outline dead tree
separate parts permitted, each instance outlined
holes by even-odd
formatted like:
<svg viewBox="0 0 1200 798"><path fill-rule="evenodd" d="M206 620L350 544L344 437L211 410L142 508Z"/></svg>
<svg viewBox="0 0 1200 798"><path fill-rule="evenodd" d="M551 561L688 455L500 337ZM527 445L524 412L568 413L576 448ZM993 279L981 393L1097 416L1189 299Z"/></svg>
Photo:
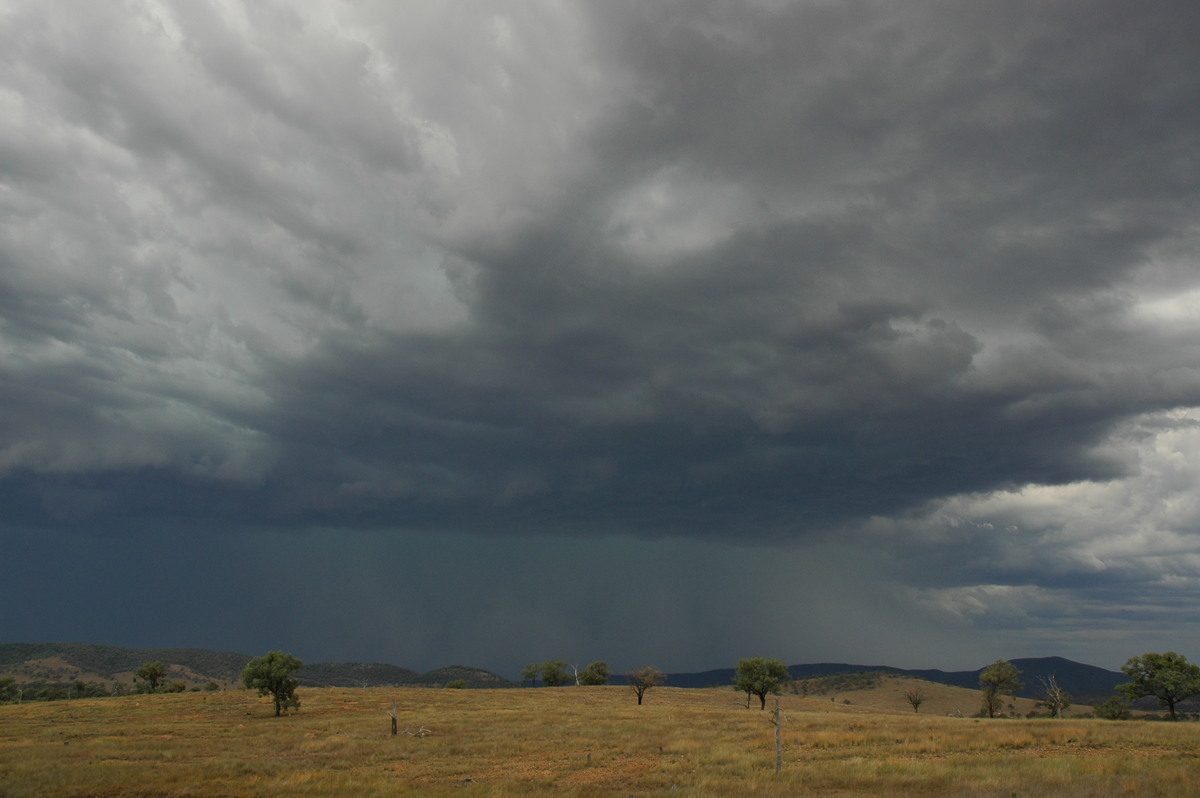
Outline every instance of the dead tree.
<svg viewBox="0 0 1200 798"><path fill-rule="evenodd" d="M391 723L391 735L395 736L398 734L397 725L398 714L396 701L392 700L389 712Z"/></svg>
<svg viewBox="0 0 1200 798"><path fill-rule="evenodd" d="M1043 692L1036 705L1045 707L1053 718L1062 718L1063 711L1070 707L1070 700L1065 690L1057 685L1056 676L1052 674L1048 677L1040 678L1043 688Z"/></svg>
<svg viewBox="0 0 1200 798"><path fill-rule="evenodd" d="M920 685L905 692L905 697L908 702L913 708L915 712L919 712L919 707L927 699Z"/></svg>

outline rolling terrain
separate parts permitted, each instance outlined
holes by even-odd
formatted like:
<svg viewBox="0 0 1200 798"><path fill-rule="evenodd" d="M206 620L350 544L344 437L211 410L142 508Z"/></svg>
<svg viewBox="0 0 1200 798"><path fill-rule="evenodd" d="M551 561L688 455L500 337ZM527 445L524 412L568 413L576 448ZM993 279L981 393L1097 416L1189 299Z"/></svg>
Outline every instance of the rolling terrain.
<svg viewBox="0 0 1200 798"><path fill-rule="evenodd" d="M201 649L133 649L102 645L73 643L0 643L0 678L13 678L17 684L63 684L77 682L121 683L132 686L135 671L145 662L158 661L167 666L167 681L179 681L190 689L214 685L221 687L240 684L240 673L253 656L232 652L217 652ZM422 674L402 667L376 663L307 663L296 675L301 685L309 687L439 687L451 680L460 679L472 688L513 687L514 683L486 670L462 666L450 666Z"/></svg>
<svg viewBox="0 0 1200 798"><path fill-rule="evenodd" d="M1013 795L1071 798L1125 795L1194 796L1200 724L1149 720L1105 721L1069 713L1065 719L1024 718L1029 699L1012 701L1013 718L992 720L964 716L978 701L978 692L892 674L848 675L805 681L809 693L781 695L779 738L769 710L747 709L731 689L653 688L640 706L627 686L489 690L437 690L406 688L316 688L299 690L300 708L273 718L270 700L245 689L0 705L0 793L6 798L71 798L132 795L148 798L272 798L419 795L557 796L642 795L702 796L721 795L901 795L916 798L1007 798ZM929 693L918 714L907 705L902 693L917 685ZM395 716L399 733L388 731Z"/></svg>
<svg viewBox="0 0 1200 798"><path fill-rule="evenodd" d="M145 662L160 661L167 665L167 681L181 682L188 688L236 686L251 655L189 648L165 649L133 649L81 643L0 643L0 678L11 678L21 684L68 684L76 681L133 685L135 670ZM296 675L303 687L438 687L459 678L472 688L511 688L519 685L487 670L457 665L422 673L395 665L379 663L309 663ZM1098 704L1113 694L1115 686L1128 680L1123 674L1057 657L1012 659L1021 672L1025 686L1017 697L1034 700L1042 689L1042 681L1053 675L1077 704ZM907 670L885 666L867 666L844 663L793 664L788 670L797 682L842 674L876 673L907 677L977 692L980 671ZM682 688L724 687L732 683L733 667L693 673L667 673L667 686ZM624 684L623 676L613 675L612 684Z"/></svg>

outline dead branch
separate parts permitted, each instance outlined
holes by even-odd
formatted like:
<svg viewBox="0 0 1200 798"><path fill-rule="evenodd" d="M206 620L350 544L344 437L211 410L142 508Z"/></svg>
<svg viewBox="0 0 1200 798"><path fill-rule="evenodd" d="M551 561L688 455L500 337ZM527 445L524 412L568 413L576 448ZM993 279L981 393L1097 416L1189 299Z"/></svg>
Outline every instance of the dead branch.
<svg viewBox="0 0 1200 798"><path fill-rule="evenodd" d="M432 731L423 726L421 726L418 730L414 732L408 726L400 733L405 735L417 737L424 737L432 734Z"/></svg>

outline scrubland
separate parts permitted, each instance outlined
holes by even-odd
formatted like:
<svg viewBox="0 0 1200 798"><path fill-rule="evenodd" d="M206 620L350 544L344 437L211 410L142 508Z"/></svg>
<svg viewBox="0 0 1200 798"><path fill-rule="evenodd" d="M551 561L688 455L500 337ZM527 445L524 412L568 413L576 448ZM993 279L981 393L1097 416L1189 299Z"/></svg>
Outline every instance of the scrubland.
<svg viewBox="0 0 1200 798"><path fill-rule="evenodd" d="M627 687L508 690L358 689L301 689L301 710L275 719L270 701L247 691L153 695L0 706L0 797L14 798L250 796L553 795L579 796L626 795L1009 796L1194 796L1200 765L1200 724L1189 722L963 718L927 711L902 711L892 703L850 704L828 697L783 696L783 770L776 775L773 728L756 700L750 710L732 690L655 688L639 707ZM394 700L401 734L392 737L388 710ZM429 729L425 737L404 733Z"/></svg>

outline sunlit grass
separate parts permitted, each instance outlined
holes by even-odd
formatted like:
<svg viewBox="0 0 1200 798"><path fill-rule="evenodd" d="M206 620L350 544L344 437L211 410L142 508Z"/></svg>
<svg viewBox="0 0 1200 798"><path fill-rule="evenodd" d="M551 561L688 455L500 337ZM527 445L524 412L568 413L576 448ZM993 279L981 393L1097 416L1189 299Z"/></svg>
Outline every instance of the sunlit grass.
<svg viewBox="0 0 1200 798"><path fill-rule="evenodd" d="M559 795L777 795L1030 796L1192 795L1200 756L1200 724L1138 721L1116 723L1086 719L991 720L869 710L813 698L784 696L784 769L775 775L773 733L765 712L738 706L732 691L657 688L640 708L626 687L529 690L302 689L300 711L274 719L270 702L247 691L146 696L0 706L0 795L4 798L110 796L263 796L519 795L544 792ZM390 735L389 705L396 700L400 730L432 729L430 736Z"/></svg>

